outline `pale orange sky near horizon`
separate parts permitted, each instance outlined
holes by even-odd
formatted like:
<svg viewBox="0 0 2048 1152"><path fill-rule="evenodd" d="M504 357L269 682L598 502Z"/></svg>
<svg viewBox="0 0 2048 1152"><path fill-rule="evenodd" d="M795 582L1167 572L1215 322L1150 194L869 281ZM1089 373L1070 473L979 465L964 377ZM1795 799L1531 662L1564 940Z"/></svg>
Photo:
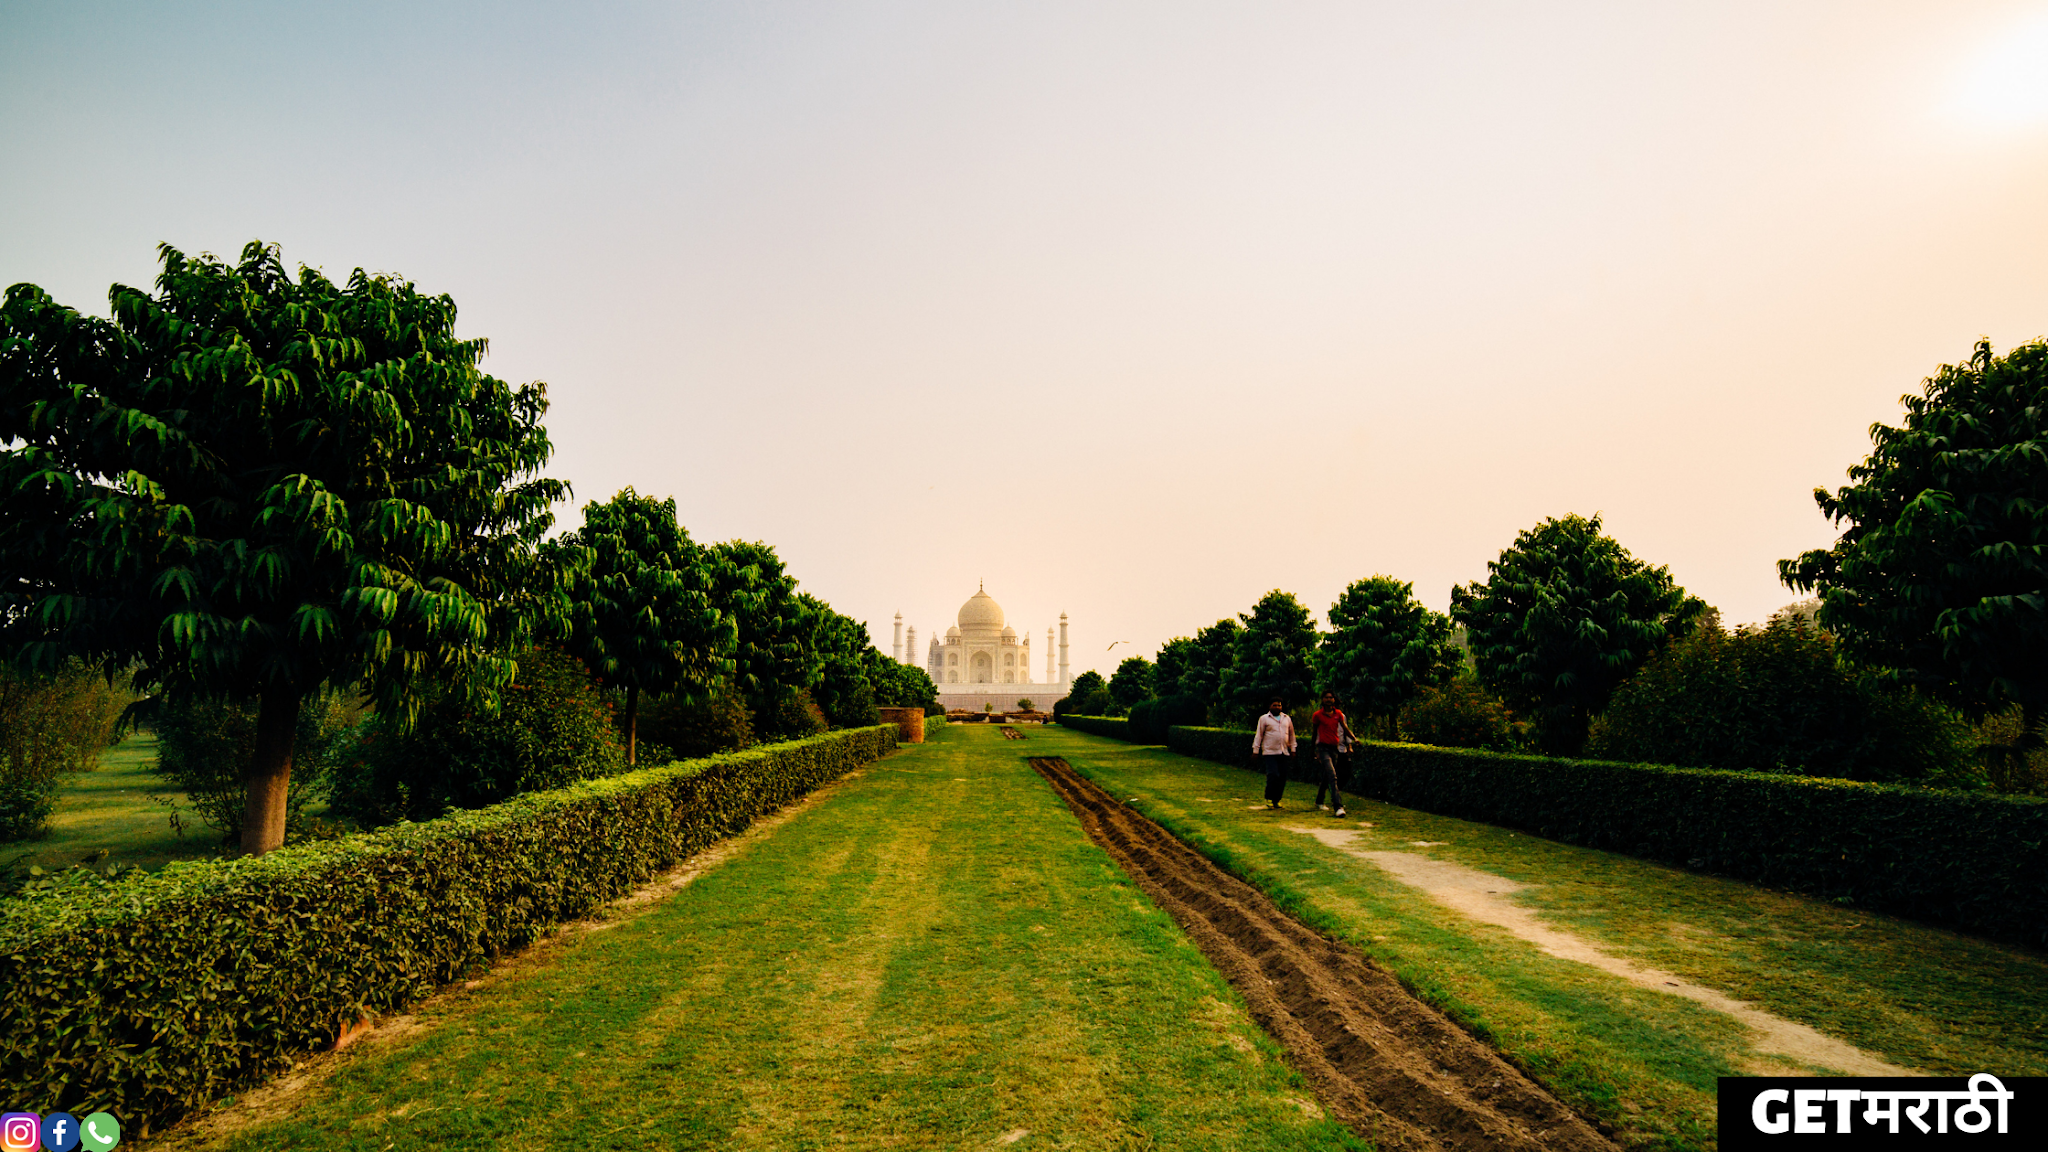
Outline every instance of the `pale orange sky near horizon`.
<svg viewBox="0 0 2048 1152"><path fill-rule="evenodd" d="M1322 613L1348 581L1386 571L1439 610L1523 529L1548 516L1599 512L1616 538L1737 621L1756 621L1796 596L1776 583L1774 561L1833 540L1809 493L1842 483L1902 394L1985 335L1999 350L2048 333L2048 2L1790 2L1697 4L875 4L380 4L327 12L251 4L0 4L2 282L31 281L101 314L109 282L148 283L157 242L230 255L255 236L337 276L356 265L399 272L460 302L463 334L490 337L494 375L549 382L557 474L585 501L627 486L676 498L695 537L766 539L810 589L890 641L891 616L941 632L980 580L1037 643L1062 609L1072 617L1077 674L1237 612L1278 586Z"/></svg>

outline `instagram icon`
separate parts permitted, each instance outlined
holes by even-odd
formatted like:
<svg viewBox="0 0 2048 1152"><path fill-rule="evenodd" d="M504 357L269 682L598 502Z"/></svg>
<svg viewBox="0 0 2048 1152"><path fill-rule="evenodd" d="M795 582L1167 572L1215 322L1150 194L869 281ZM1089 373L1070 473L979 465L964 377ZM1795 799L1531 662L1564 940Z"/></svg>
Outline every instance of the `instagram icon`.
<svg viewBox="0 0 2048 1152"><path fill-rule="evenodd" d="M36 1152L40 1145L40 1117L34 1113L10 1112L0 1117L0 1152Z"/></svg>

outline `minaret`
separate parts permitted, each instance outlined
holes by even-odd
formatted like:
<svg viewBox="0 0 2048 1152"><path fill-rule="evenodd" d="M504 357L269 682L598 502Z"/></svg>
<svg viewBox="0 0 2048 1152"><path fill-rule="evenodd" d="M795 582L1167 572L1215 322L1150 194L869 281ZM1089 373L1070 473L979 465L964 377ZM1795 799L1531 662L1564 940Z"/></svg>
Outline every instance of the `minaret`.
<svg viewBox="0 0 2048 1152"><path fill-rule="evenodd" d="M904 627L902 615L900 611L895 614L894 621L894 637L892 647L892 659L900 664L903 659L903 633Z"/></svg>
<svg viewBox="0 0 2048 1152"><path fill-rule="evenodd" d="M915 661L917 649L916 642L916 631L914 625L908 628L907 638L904 648L904 656L908 659L904 662Z"/></svg>
<svg viewBox="0 0 2048 1152"><path fill-rule="evenodd" d="M1055 677L1054 652L1054 629L1049 625L1047 636L1046 653L1047 659L1046 674L1046 682L1050 684L1059 683Z"/></svg>
<svg viewBox="0 0 2048 1152"><path fill-rule="evenodd" d="M1070 683L1070 667L1068 657L1068 621L1067 614L1062 612L1059 619L1059 683L1064 686Z"/></svg>

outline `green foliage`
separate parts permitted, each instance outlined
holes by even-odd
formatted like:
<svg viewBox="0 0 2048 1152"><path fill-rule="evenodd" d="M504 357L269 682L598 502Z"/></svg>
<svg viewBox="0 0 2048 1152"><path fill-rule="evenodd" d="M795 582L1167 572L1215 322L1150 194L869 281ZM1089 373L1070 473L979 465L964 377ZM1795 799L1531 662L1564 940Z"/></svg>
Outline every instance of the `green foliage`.
<svg viewBox="0 0 2048 1152"><path fill-rule="evenodd" d="M1358 794L1406 808L1531 832L1549 839L1650 859L1869 909L1927 920L2038 948L2048 943L2048 890L2038 880L2048 867L2048 801L1821 778L1506 754L1486 751L1371 742L1353 758L1352 785ZM1173 728L1172 751L1247 768L1249 731Z"/></svg>
<svg viewBox="0 0 2048 1152"><path fill-rule="evenodd" d="M820 678L811 695L829 722L836 727L866 727L880 722L877 694L870 678L870 666L887 659L869 642L867 624L833 611L824 601L802 594L799 598L817 621L813 642L823 663Z"/></svg>
<svg viewBox="0 0 2048 1152"><path fill-rule="evenodd" d="M1143 744L1166 744L1168 737L1168 729L1177 725L1201 725L1206 721L1207 707L1199 697L1181 694L1142 701L1132 707L1128 717L1128 739Z"/></svg>
<svg viewBox="0 0 2048 1152"><path fill-rule="evenodd" d="M1058 723L1062 726L1093 734L1127 741L1131 736L1128 720L1124 718L1073 714L1060 716Z"/></svg>
<svg viewBox="0 0 2048 1152"><path fill-rule="evenodd" d="M1240 767L1255 766L1251 748L1253 729L1182 725L1169 727L1166 742L1171 751L1187 756ZM1296 782L1316 783L1320 769L1314 758L1312 735L1297 731L1297 754L1285 765L1288 778Z"/></svg>
<svg viewBox="0 0 2048 1152"><path fill-rule="evenodd" d="M1413 597L1413 585L1381 574L1351 583L1330 608L1329 620L1333 631L1323 638L1315 658L1317 690L1336 692L1343 707L1364 717L1378 718L1382 727L1390 729L1400 709L1424 687L1445 684L1455 675L1463 655L1452 639L1453 628L1448 618L1425 607Z"/></svg>
<svg viewBox="0 0 2048 1152"><path fill-rule="evenodd" d="M1881 781L1955 781L1975 767L1971 728L1961 717L1903 686L1887 685L1841 661L1834 640L1797 614L1779 614L1765 627L1726 632L1710 617L1652 659L1618 687L1606 712L1594 724L1587 751L1595 757L1736 770L1749 769Z"/></svg>
<svg viewBox="0 0 2048 1152"><path fill-rule="evenodd" d="M247 778L255 761L258 711L254 703L202 698L181 700L150 700L146 719L158 742L157 773L171 790L184 793L193 811L228 844L239 843L247 807ZM327 794L332 754L360 717L339 693L321 692L308 696L301 705L294 736L295 763L286 800L286 842L294 842L310 830L303 809L308 801Z"/></svg>
<svg viewBox="0 0 2048 1152"><path fill-rule="evenodd" d="M1017 708L1021 711L1030 711L1034 710L1033 700L1026 698L1020 698L1017 702Z"/></svg>
<svg viewBox="0 0 2048 1152"><path fill-rule="evenodd" d="M1198 631L1193 646L1185 652L1178 680L1178 692L1200 698L1208 708L1214 710L1227 709L1222 688L1222 677L1234 660L1237 639L1243 630L1237 618L1226 618Z"/></svg>
<svg viewBox="0 0 2048 1152"><path fill-rule="evenodd" d="M639 722L646 763L659 763L668 758L691 759L745 749L754 743L751 715L744 699L728 683L721 681L694 695L652 696L643 700Z"/></svg>
<svg viewBox="0 0 2048 1152"><path fill-rule="evenodd" d="M1402 708L1397 726L1404 739L1425 745L1515 751L1518 743L1515 721L1503 703L1470 675L1457 675L1440 685L1424 687Z"/></svg>
<svg viewBox="0 0 2048 1152"><path fill-rule="evenodd" d="M829 731L829 721L807 691L802 689L788 689L778 701L774 715L773 739L782 740L805 739Z"/></svg>
<svg viewBox="0 0 2048 1152"><path fill-rule="evenodd" d="M22 840L40 834L54 805L54 791L61 772L88 771L96 766L100 752L116 740L128 694L125 685L115 685L76 662L70 662L49 673L31 673L0 663L0 841Z"/></svg>
<svg viewBox="0 0 2048 1152"><path fill-rule="evenodd" d="M943 714L944 708L939 704L936 686L923 668L897 661L870 647L862 658L878 707L922 707L928 715Z"/></svg>
<svg viewBox="0 0 2048 1152"><path fill-rule="evenodd" d="M1153 665L1143 657L1133 656L1122 661L1108 683L1108 691L1119 713L1126 713L1138 702L1152 698L1153 692Z"/></svg>
<svg viewBox="0 0 2048 1152"><path fill-rule="evenodd" d="M275 248L251 242L235 265L162 247L157 296L118 284L110 290L111 321L80 315L27 283L9 288L0 314L0 532L0 648L45 671L74 655L98 666L134 666L137 686L181 695L260 700L266 718L244 847L261 852L281 842L291 732L301 699L322 685L362 685L387 713L409 714L427 687L455 675L490 690L509 681L512 661L502 653L558 604L535 549L566 486L536 475L552 451L540 423L547 406L542 385L513 388L479 370L485 341L454 337L455 303L394 278L356 272L339 287L308 268L292 279Z"/></svg>
<svg viewBox="0 0 2048 1152"><path fill-rule="evenodd" d="M1308 702L1313 696L1314 672L1312 662L1319 638L1308 610L1291 594L1275 589L1261 598L1249 615L1241 616L1243 630L1233 639L1230 664L1219 673L1219 690L1222 703L1239 716L1249 716L1264 710L1272 699L1279 698L1291 707Z"/></svg>
<svg viewBox="0 0 2048 1152"><path fill-rule="evenodd" d="M678 520L675 500L656 501L627 487L609 501L585 505L583 526L544 546L549 557L563 573L570 607L566 647L602 685L625 690L624 731L627 763L637 761L638 720L642 693L696 698L732 671L731 654L738 641L736 624L713 603L710 565Z"/></svg>
<svg viewBox="0 0 2048 1152"><path fill-rule="evenodd" d="M1549 752L1571 754L1582 749L1591 717L1604 709L1615 686L1670 640L1684 633L1706 606L1674 584L1667 569L1645 565L1601 531L1600 517L1569 516L1546 520L1521 534L1489 567L1489 580L1453 588L1451 618L1466 628L1478 675L1514 709L1535 719L1540 743Z"/></svg>
<svg viewBox="0 0 2048 1152"><path fill-rule="evenodd" d="M802 707L791 706L792 693L816 686L824 672L824 658L817 647L816 632L821 622L812 606L820 602L798 595L796 578L789 576L772 546L757 542L732 541L708 547L714 586L713 601L735 618L738 634L733 684L749 704L756 734L764 738L781 738L800 734L800 729L784 729L785 717L809 721Z"/></svg>
<svg viewBox="0 0 2048 1152"><path fill-rule="evenodd" d="M1103 676L1091 669L1075 677L1070 684L1067 696L1054 704L1055 716L1077 715L1092 716L1108 715L1113 709L1114 703Z"/></svg>
<svg viewBox="0 0 2048 1152"><path fill-rule="evenodd" d="M488 711L463 692L451 690L425 708L410 731L389 714L379 714L358 728L333 755L332 807L370 826L401 819L428 820L454 809L482 808L521 793L547 790L621 771L626 765L611 711L578 660L552 647L535 647L519 656L516 681L500 693L500 707Z"/></svg>
<svg viewBox="0 0 2048 1152"><path fill-rule="evenodd" d="M297 1055L331 1045L341 1027L364 1014L393 1013L562 922L588 913L772 811L894 748L894 726L881 726L588 782L433 821L290 848L258 858L169 865L160 872L106 880L87 877L0 904L0 1073L23 1108L112 1111L139 1137L285 1066Z"/></svg>
<svg viewBox="0 0 2048 1152"><path fill-rule="evenodd" d="M1916 396L1901 397L1906 411L1902 426L1875 425L1872 455L1848 472L1853 483L1832 495L1816 489L1815 500L1832 522L1849 525L1833 548L1779 563L1786 584L1820 595L1819 625L1838 636L1852 659L1943 695L1976 715L2016 705L2026 712L2025 738L2036 743L2048 715L2048 514L2048 341L2036 340L1995 358L1987 341L1980 341L1966 365L1943 365Z"/></svg>
<svg viewBox="0 0 2048 1152"><path fill-rule="evenodd" d="M1163 698L1189 692L1194 692L1195 685L1183 686L1182 679L1197 658L1197 641L1187 637L1177 637L1162 644L1155 661L1152 686L1154 695Z"/></svg>

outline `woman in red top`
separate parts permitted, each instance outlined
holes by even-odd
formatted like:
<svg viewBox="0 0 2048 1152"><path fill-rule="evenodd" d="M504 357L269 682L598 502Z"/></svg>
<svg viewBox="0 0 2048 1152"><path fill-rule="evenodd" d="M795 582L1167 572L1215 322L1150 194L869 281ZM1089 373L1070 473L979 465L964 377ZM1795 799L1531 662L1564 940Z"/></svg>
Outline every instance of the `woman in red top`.
<svg viewBox="0 0 2048 1152"><path fill-rule="evenodd" d="M1315 754L1319 770L1316 803L1319 809L1324 808L1323 795L1327 789L1335 817L1347 815L1338 787L1337 758L1340 752L1347 752L1356 741L1348 726L1345 715L1337 706L1337 698L1333 692L1325 691L1321 697L1321 707L1311 717L1315 743Z"/></svg>

